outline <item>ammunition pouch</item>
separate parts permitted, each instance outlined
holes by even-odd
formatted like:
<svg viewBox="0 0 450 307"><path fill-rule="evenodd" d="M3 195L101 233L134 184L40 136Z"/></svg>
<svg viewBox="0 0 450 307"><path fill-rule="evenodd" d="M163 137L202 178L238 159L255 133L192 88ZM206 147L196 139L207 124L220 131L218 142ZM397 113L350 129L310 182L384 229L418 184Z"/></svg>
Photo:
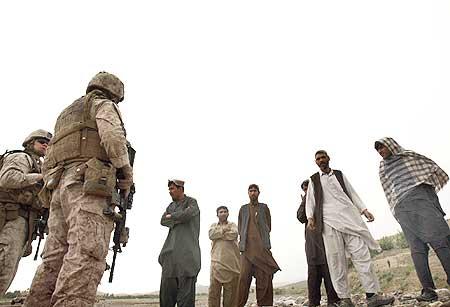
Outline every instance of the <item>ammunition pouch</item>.
<svg viewBox="0 0 450 307"><path fill-rule="evenodd" d="M19 190L20 189L0 189L0 202L8 204L18 204L32 207L38 209L40 208L40 204L37 201L37 194L39 189L36 185L35 187L31 187Z"/></svg>
<svg viewBox="0 0 450 307"><path fill-rule="evenodd" d="M116 185L116 169L109 163L103 162L96 158L92 158L86 162L86 168L84 176L84 182L83 189L84 193L88 195L92 195L104 197L111 197Z"/></svg>
<svg viewBox="0 0 450 307"><path fill-rule="evenodd" d="M4 203L0 203L0 233L3 228L6 223L6 222L17 219L19 216L19 210L20 206L16 204Z"/></svg>
<svg viewBox="0 0 450 307"><path fill-rule="evenodd" d="M51 200L52 191L51 191L45 187L41 189L41 190L38 194L38 198L43 208L50 208L50 204Z"/></svg>
<svg viewBox="0 0 450 307"><path fill-rule="evenodd" d="M9 221L17 219L19 216L19 212L20 206L16 204L5 204L4 206L6 214L5 217L6 217L6 221Z"/></svg>
<svg viewBox="0 0 450 307"><path fill-rule="evenodd" d="M54 167L44 174L44 179L43 177L44 183L44 187L49 190L51 191L55 189L58 185L62 175L64 171L64 167L61 165L57 165L59 166Z"/></svg>
<svg viewBox="0 0 450 307"><path fill-rule="evenodd" d="M43 179L44 183L44 187L40 190L38 194L38 198L44 208L50 208L50 205L52 192L58 185L62 175L64 171L64 167L61 165L57 165L57 166L51 169L44 174L44 178Z"/></svg>

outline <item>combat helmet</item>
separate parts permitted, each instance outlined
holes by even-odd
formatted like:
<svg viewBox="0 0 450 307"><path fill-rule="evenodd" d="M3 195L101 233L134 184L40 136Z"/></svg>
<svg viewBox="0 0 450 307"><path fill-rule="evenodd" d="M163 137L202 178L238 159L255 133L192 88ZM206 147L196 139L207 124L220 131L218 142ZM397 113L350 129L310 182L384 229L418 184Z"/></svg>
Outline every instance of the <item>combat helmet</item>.
<svg viewBox="0 0 450 307"><path fill-rule="evenodd" d="M95 75L89 83L86 92L87 93L95 89L103 90L109 93L116 102L121 102L124 98L124 84L119 78L114 75L107 72L100 72Z"/></svg>
<svg viewBox="0 0 450 307"><path fill-rule="evenodd" d="M26 147L29 142L35 139L39 139L41 138L46 139L49 141L51 140L52 136L53 135L49 132L42 129L39 129L34 131L27 136L22 144L23 147Z"/></svg>

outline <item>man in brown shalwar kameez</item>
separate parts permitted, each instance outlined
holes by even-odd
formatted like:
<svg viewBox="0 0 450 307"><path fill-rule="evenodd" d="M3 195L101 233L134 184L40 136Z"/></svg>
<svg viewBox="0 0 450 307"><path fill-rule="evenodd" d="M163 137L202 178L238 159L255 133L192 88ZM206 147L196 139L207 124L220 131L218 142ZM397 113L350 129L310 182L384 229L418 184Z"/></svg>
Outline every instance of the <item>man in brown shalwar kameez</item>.
<svg viewBox="0 0 450 307"><path fill-rule="evenodd" d="M248 194L250 199L250 203L242 206L239 213L238 227L240 238L239 246L241 253L241 270L239 282L238 297L238 307L244 307L248 298L252 277L256 277L256 297L258 306L273 306L273 286L272 281L274 273L280 270L270 251L271 247L270 241L271 221L270 211L267 205L257 201L260 193L259 188L256 184L251 184L248 189Z"/></svg>

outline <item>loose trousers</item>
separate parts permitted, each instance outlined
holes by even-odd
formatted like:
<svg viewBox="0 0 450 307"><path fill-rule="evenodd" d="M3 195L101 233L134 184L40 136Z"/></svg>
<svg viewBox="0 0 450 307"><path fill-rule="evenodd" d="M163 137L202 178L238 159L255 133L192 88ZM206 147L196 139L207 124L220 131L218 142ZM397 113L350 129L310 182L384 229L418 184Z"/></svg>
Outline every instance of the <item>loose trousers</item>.
<svg viewBox="0 0 450 307"><path fill-rule="evenodd" d="M177 307L195 307L195 298L196 288L195 286L197 278L195 277L173 277L175 278L162 277L161 279L159 299L160 299L160 307L173 307L177 304Z"/></svg>
<svg viewBox="0 0 450 307"><path fill-rule="evenodd" d="M378 279L375 273L368 246L360 237L344 233L337 230L324 223L323 226L323 237L330 274L333 285L336 292L340 298L350 298L350 288L348 282L348 266L346 256L346 251L350 255L354 266L359 276L360 281L366 293L377 293L380 289Z"/></svg>
<svg viewBox="0 0 450 307"><path fill-rule="evenodd" d="M222 283L215 279L211 273L208 301L208 307L218 307L220 306L222 287L223 289L223 307L237 307L237 299L239 280L239 275L238 275L228 283Z"/></svg>
<svg viewBox="0 0 450 307"><path fill-rule="evenodd" d="M450 286L450 232L449 227L444 218L444 214L434 188L428 185L422 184L417 187L408 194L395 208L395 216L401 226L410 248L411 254L418 278L423 288L436 288L429 267L428 257L429 249L428 244L432 247L438 257L447 276L447 282Z"/></svg>
<svg viewBox="0 0 450 307"><path fill-rule="evenodd" d="M28 224L25 218L20 216L15 219L6 222L0 233L0 296L4 295L11 284L14 278L18 268L18 266L23 254L28 232Z"/></svg>
<svg viewBox="0 0 450 307"><path fill-rule="evenodd" d="M258 306L273 306L273 283L272 285L273 274L268 274L262 270L258 267L254 265L243 255L241 255L241 270L239 279L238 296L238 307L243 307L247 303L252 277L256 277L256 294L257 302Z"/></svg>
<svg viewBox="0 0 450 307"><path fill-rule="evenodd" d="M320 306L321 294L321 290L322 278L324 282L327 295L327 303L335 303L339 301L339 297L333 287L328 267L325 263L321 265L308 265L308 292L309 306Z"/></svg>
<svg viewBox="0 0 450 307"><path fill-rule="evenodd" d="M103 210L107 204L107 198L84 194L82 183L73 179L71 175L62 177L58 187L53 193L50 208L50 213L48 222L49 232L42 255L42 263L38 268L32 283L29 295L24 303L24 307L92 307L95 303L97 288L105 269L110 236L113 228L113 222L103 214Z"/></svg>

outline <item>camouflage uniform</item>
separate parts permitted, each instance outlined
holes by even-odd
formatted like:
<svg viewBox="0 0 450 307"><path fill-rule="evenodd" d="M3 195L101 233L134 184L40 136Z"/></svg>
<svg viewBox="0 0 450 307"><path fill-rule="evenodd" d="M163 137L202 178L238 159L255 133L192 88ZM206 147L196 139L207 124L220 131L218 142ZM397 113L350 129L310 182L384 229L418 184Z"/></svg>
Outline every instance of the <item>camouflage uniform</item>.
<svg viewBox="0 0 450 307"><path fill-rule="evenodd" d="M110 236L113 229L113 221L102 213L111 203L111 197L88 192L87 187L89 166L93 158L103 161L102 166L114 170L126 167L130 168L122 120L116 103L122 98L107 91L110 84L106 84L104 89L97 87L93 89L88 87L87 96L80 98L62 112L55 126L55 141L49 144L48 155L44 163L45 170L44 177L46 188L52 190L50 206L49 232L42 256L43 262L37 270L27 299L24 306L35 307L46 306L72 306L81 307L94 305L97 288L105 269L105 259L107 255ZM63 135L66 127L62 125L63 119L72 124L76 111L73 107L82 104L92 121L88 128L84 127L73 131L76 137L81 136L81 140L91 144L75 158L66 158L72 152L66 150L61 160L58 151L62 145L73 146L64 141L64 137L71 137L71 134ZM123 97L123 84L115 76L104 73L103 77L109 82L110 78L121 83ZM117 181L114 176L113 189ZM96 146L100 151L91 150ZM106 183L111 180L106 177ZM59 177L54 175L60 173Z"/></svg>
<svg viewBox="0 0 450 307"><path fill-rule="evenodd" d="M41 170L39 155L27 149L23 152L19 151L5 155L0 173L0 296L4 294L12 282L17 270L19 262L22 257L31 254L31 247L33 224L41 209L41 205L37 197L38 183L43 177L39 174ZM30 135L24 142L24 148L34 140L34 137L46 138L48 141L51 136L47 131L41 130L37 130Z"/></svg>

